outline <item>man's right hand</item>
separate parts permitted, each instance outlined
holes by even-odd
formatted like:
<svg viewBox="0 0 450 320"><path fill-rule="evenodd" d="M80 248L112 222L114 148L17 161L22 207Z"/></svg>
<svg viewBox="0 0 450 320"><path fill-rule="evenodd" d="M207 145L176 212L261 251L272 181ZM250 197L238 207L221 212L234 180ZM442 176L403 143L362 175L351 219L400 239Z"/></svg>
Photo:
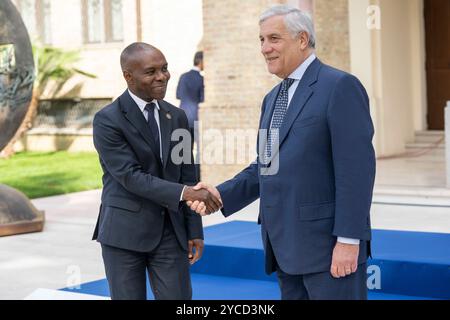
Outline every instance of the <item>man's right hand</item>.
<svg viewBox="0 0 450 320"><path fill-rule="evenodd" d="M218 211L222 206L221 200L211 192L206 189L200 188L197 186L193 187L187 186L184 191L183 196L183 200L187 201L188 205L191 203L195 202L199 203L203 203L206 208L206 214L209 214Z"/></svg>
<svg viewBox="0 0 450 320"><path fill-rule="evenodd" d="M205 203L197 200L198 201L187 201L187 205L194 211L201 215L201 216L205 216L217 211L209 211L207 208ZM214 186L207 184L203 182L199 182L194 188L196 190L206 190L208 191L217 198L219 199L220 203L220 210L223 206L222 200L219 191Z"/></svg>

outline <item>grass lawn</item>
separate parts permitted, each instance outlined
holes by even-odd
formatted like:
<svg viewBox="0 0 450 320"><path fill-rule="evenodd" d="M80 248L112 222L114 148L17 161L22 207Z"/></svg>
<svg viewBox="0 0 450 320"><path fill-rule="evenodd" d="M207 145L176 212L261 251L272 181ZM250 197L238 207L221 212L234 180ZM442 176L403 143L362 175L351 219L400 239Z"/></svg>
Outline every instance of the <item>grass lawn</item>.
<svg viewBox="0 0 450 320"><path fill-rule="evenodd" d="M0 159L0 183L10 186L19 190L26 194L30 198L35 198L69 193L88 190L97 189L102 187L101 177L102 173L97 154L94 152L72 153L66 152L52 152L48 153L30 152L17 154L8 160Z"/></svg>

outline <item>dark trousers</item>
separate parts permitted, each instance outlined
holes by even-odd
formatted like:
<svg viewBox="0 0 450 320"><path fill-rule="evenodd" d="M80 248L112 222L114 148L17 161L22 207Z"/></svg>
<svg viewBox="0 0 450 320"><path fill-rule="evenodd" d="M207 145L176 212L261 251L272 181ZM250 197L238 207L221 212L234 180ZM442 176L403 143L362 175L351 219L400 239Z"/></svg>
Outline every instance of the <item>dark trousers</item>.
<svg viewBox="0 0 450 320"><path fill-rule="evenodd" d="M368 291L366 283L367 279L367 264L365 263L358 266L356 273L342 278L333 278L330 272L301 275L290 275L285 273L278 267L277 274L283 300L367 300L367 293Z"/></svg>
<svg viewBox="0 0 450 320"><path fill-rule="evenodd" d="M167 216L165 220L164 230L160 244L153 251L146 253L131 251L113 247L102 244L102 254L104 262L106 274L110 290L112 300L146 300L146 272L148 272L151 288L156 300L192 300L192 292L188 258L188 254L180 245L174 233L172 226Z"/></svg>
<svg viewBox="0 0 450 320"><path fill-rule="evenodd" d="M359 265L356 273L350 275L343 278L333 278L330 271L319 273L300 275L293 275L285 273L279 266L276 260L270 241L268 241L267 255L266 259L272 260L273 265L276 269L282 300L367 300L368 291L367 284L367 263Z"/></svg>

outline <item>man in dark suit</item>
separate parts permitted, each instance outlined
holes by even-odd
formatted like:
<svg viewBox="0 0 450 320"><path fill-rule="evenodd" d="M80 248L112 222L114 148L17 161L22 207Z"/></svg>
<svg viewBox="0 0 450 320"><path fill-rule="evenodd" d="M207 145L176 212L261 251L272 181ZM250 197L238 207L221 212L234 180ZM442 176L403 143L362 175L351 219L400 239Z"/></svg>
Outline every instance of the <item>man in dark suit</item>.
<svg viewBox="0 0 450 320"><path fill-rule="evenodd" d="M190 130L194 136L197 150L196 155L197 164L199 161L200 153L199 150L199 133L195 131L195 122L198 121L198 115L199 103L204 102L204 79L200 72L204 69L203 58L203 51L198 51L194 57L194 66L192 70L181 75L178 84L176 92L176 96L180 101L180 108L184 110L188 118ZM200 164L196 165L197 174L200 180Z"/></svg>
<svg viewBox="0 0 450 320"><path fill-rule="evenodd" d="M261 51L265 58L269 72L284 80L268 93L263 100L260 127L267 138L258 140L258 160L232 179L215 188L201 183L197 188L204 187L220 196L224 206L222 210L225 217L235 213L260 197L260 208L259 219L265 251L267 273L277 272L283 299L367 299L366 266L371 240L370 210L375 174L375 159L372 141L374 131L369 110L369 100L365 90L356 77L326 65L317 59L314 52L315 44L314 26L310 17L297 9L282 5L267 10L260 18L260 31ZM206 214L210 211L199 202L187 203L199 213Z"/></svg>
<svg viewBox="0 0 450 320"><path fill-rule="evenodd" d="M133 43L122 51L120 63L128 88L119 98L96 114L93 123L94 143L99 155L103 173L102 204L93 238L101 242L104 264L112 299L146 299L146 270L156 299L191 299L192 294L189 270L189 266L201 257L203 246L202 223L198 216L185 205L184 201L203 198L211 209L220 207L218 200L208 192L199 193L191 187L198 181L193 166L188 121L184 112L163 100L170 75L165 57L159 50L145 43ZM187 161L181 162L175 157L180 153L172 152L177 143L171 134L178 129L185 129L183 153L187 153Z"/></svg>

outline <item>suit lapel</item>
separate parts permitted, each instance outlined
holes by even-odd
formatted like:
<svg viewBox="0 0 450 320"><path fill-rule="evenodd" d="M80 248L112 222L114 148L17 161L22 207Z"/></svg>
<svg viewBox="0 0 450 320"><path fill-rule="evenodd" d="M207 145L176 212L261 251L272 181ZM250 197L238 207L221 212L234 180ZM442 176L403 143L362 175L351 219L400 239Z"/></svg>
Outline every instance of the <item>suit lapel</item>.
<svg viewBox="0 0 450 320"><path fill-rule="evenodd" d="M301 113L310 98L314 92L311 86L317 82L318 74L321 66L321 62L316 58L311 64L306 71L299 84L295 92L290 104L287 112L285 116L284 121L280 129L279 142L280 148L292 126L294 122Z"/></svg>
<svg viewBox="0 0 450 320"><path fill-rule="evenodd" d="M311 86L317 82L318 74L322 64L319 59L316 58L307 69L298 86L291 101L280 130L279 139L279 149L287 136L294 122L298 117L314 92ZM262 128L265 129L269 129L271 121L276 98L279 90L274 90L274 93L269 100L270 113L266 113ZM272 154L271 161L276 154L276 152ZM261 150L265 150L265 147Z"/></svg>
<svg viewBox="0 0 450 320"><path fill-rule="evenodd" d="M280 89L281 85L280 83L279 85L272 90L271 94L267 97L267 101L264 110L264 112L260 127L260 129L266 130L265 134L265 138L260 145L259 136L258 134L258 151L259 153L263 152L264 153L266 149L267 145L268 131L270 127L272 117L275 105L276 98Z"/></svg>
<svg viewBox="0 0 450 320"><path fill-rule="evenodd" d="M293 97L290 105L285 116L283 123L280 129L279 140L280 147L288 133L294 122L305 106L307 102L312 95L313 94L313 90L300 81L300 83Z"/></svg>
<svg viewBox="0 0 450 320"><path fill-rule="evenodd" d="M160 160L160 156L157 151L154 139L152 139L152 134L150 129L146 121L144 116L137 105L126 90L119 98L119 104L124 114L127 119L139 132L143 138L147 143L150 147L156 158Z"/></svg>
<svg viewBox="0 0 450 320"><path fill-rule="evenodd" d="M269 95L267 101L263 117L261 124L261 129L269 129L274 109L277 96L281 86L281 84L278 85L278 86L274 88L271 95Z"/></svg>
<svg viewBox="0 0 450 320"><path fill-rule="evenodd" d="M165 101L161 100L157 100L160 107L159 118L160 122L161 138L163 160L163 164L164 168L166 167L170 150L171 137L172 129L172 115L169 110Z"/></svg>

